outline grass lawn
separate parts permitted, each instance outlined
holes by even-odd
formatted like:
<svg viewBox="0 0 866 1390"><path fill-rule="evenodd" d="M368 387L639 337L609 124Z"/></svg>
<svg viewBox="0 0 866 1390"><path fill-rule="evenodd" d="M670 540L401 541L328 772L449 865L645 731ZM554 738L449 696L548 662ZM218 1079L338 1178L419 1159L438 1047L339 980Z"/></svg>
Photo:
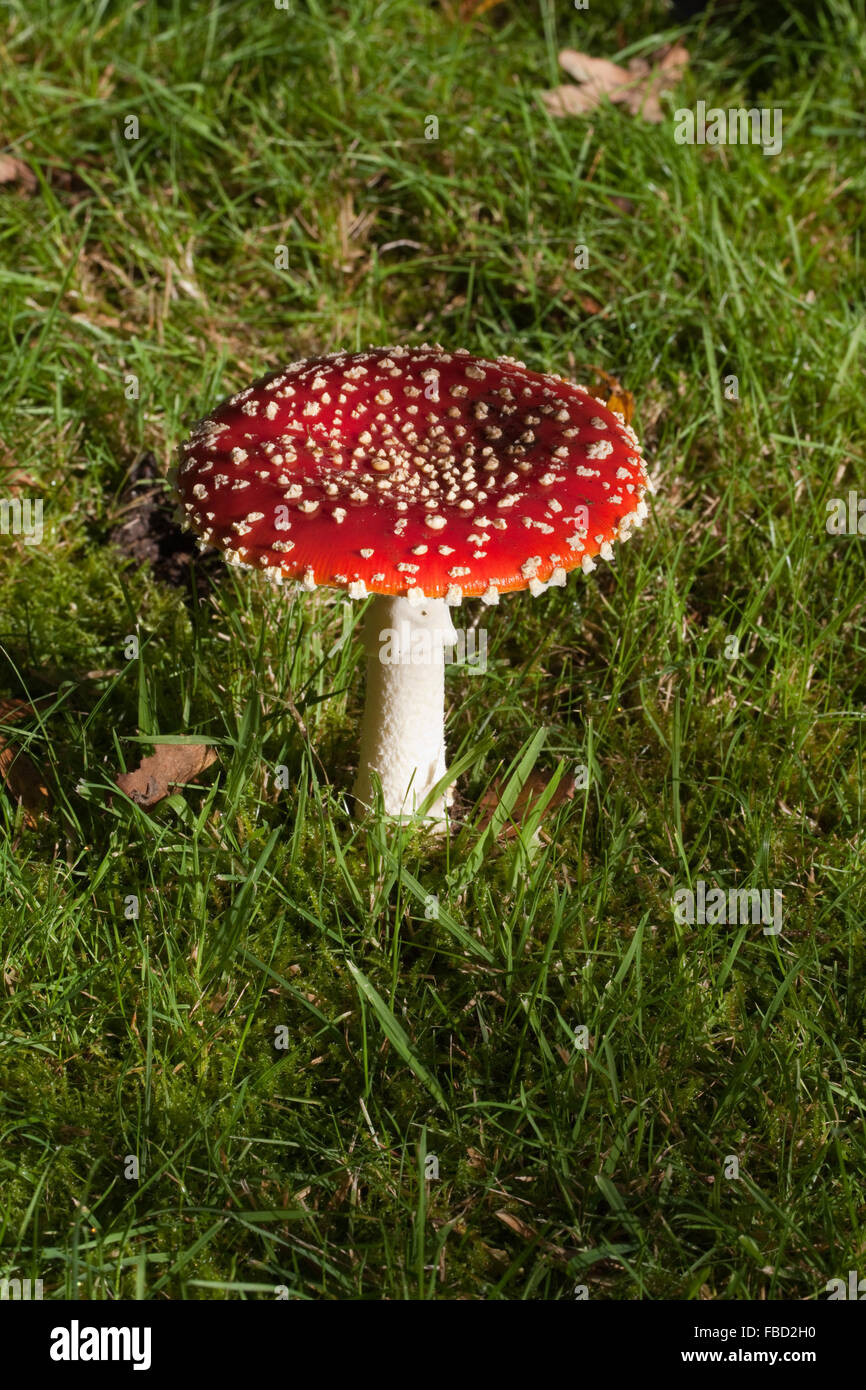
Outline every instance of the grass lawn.
<svg viewBox="0 0 866 1390"><path fill-rule="evenodd" d="M45 1298L330 1299L824 1299L827 1280L866 1270L866 1152L864 772L866 685L866 494L864 358L866 13L863 0L774 7L772 21L678 20L660 0L589 6L504 0L473 22L425 0L124 5L8 0L0 49L0 127L8 160L0 190L0 499L43 500L44 536L0 535L0 736L33 761L52 803L32 817L0 786L0 1277L42 1278ZM350 791L363 698L362 604L326 588L310 595L197 555L192 586L114 544L143 455L162 488L180 439L222 397L295 357L423 340L521 360L604 391L597 367L623 383L656 488L647 525L607 564L541 596L465 603L454 620L487 633L487 673L450 668L446 680L448 753L460 772L456 822L447 838L351 816ZM565 46L626 63L681 38L692 58L658 125L606 103L588 115L554 119L539 94L563 80L556 54ZM673 111L697 105L783 109L784 148L676 144ZM209 743L214 766L148 811L121 794L113 779L169 736ZM701 885L781 893L781 932L747 921L681 921L674 895ZM585 768L572 797L507 834L515 797L530 774L570 776Z"/></svg>

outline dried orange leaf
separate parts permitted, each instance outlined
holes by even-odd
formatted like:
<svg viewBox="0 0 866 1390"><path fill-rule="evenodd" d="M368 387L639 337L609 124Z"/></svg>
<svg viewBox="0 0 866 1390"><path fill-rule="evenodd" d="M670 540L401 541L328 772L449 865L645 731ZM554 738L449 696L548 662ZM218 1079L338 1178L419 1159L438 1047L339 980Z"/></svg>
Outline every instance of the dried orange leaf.
<svg viewBox="0 0 866 1390"><path fill-rule="evenodd" d="M40 773L28 755L14 746L4 726L18 722L35 713L33 706L24 701L13 699L0 702L0 782L4 783L10 797L21 804L25 823L30 828L35 828L40 813L47 813L51 805L51 797Z"/></svg>
<svg viewBox="0 0 866 1390"><path fill-rule="evenodd" d="M631 424L634 414L635 404L633 395L623 387L619 379L600 368L592 366L588 369L602 379L608 388L608 395L606 403L609 409L621 415L627 424Z"/></svg>
<svg viewBox="0 0 866 1390"><path fill-rule="evenodd" d="M145 808L150 808L169 795L177 786L194 781L204 770L216 761L216 754L210 746L198 744L158 744L152 756L144 758L137 769L115 776L116 785L137 804Z"/></svg>
<svg viewBox="0 0 866 1390"><path fill-rule="evenodd" d="M607 405L612 412L617 413L623 417L625 423L630 424L634 415L634 399L632 393L625 391L621 391L608 396Z"/></svg>
<svg viewBox="0 0 866 1390"><path fill-rule="evenodd" d="M593 365L591 365L587 368L604 381L610 391L618 391L621 387L618 378L609 373L605 370Z"/></svg>
<svg viewBox="0 0 866 1390"><path fill-rule="evenodd" d="M510 817L499 832L501 838L515 838L520 825L531 812L535 803L548 786L550 779L538 772L532 772L518 795ZM505 785L504 780L498 780L481 796L481 805L485 808L478 827L479 832L486 828L501 800ZM572 798L575 790L575 777L563 776L544 812L545 816L556 810L563 802Z"/></svg>

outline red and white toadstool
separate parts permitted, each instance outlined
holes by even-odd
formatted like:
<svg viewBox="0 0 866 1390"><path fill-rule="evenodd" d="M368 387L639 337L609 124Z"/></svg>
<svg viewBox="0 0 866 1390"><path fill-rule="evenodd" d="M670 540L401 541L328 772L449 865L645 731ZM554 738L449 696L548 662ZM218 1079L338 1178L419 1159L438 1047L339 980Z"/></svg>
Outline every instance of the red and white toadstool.
<svg viewBox="0 0 866 1390"><path fill-rule="evenodd" d="M565 582L570 569L590 570L647 517L647 476L635 431L586 389L503 356L491 361L427 345L344 352L298 361L244 389L199 423L181 450L177 485L189 520L204 542L222 548L230 562L298 580L308 590L330 585L359 600L375 594L365 627L367 687L355 797L365 807L374 801L373 773L379 778L387 815L413 814L446 773L444 729L444 651L456 639L448 609L470 596L495 605L502 594L528 588L534 596ZM445 791L427 811L438 822L451 796Z"/></svg>

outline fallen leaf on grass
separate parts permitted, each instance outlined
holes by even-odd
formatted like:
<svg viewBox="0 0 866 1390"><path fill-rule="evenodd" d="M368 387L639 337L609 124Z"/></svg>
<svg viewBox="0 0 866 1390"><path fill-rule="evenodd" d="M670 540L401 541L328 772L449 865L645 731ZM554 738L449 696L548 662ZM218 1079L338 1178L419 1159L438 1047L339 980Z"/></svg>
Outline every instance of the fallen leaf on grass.
<svg viewBox="0 0 866 1390"><path fill-rule="evenodd" d="M85 175L98 176L103 168L101 162L84 157L69 167L46 160L41 163L41 172L45 181L56 190L69 196L71 202L77 202L81 197L92 192L91 185ZM16 187L29 196L37 193L41 182L33 168L23 160L13 154L0 154L0 186Z"/></svg>
<svg viewBox="0 0 866 1390"><path fill-rule="evenodd" d="M559 63L574 83L580 84L575 91L583 110L590 110L601 103L606 95L612 100L623 101L628 93L644 74L621 66L603 58L599 58L573 50L565 49L559 53Z"/></svg>
<svg viewBox="0 0 866 1390"><path fill-rule="evenodd" d="M511 1213L504 1210L500 1210L493 1213L500 1221L524 1240L538 1241L539 1247L558 1258L566 1258L566 1252L563 1247L558 1246L540 1236L535 1229Z"/></svg>
<svg viewBox="0 0 866 1390"><path fill-rule="evenodd" d="M137 804L145 808L150 808L169 795L177 786L194 781L208 767L216 761L216 754L210 746L197 744L157 744L154 755L143 759L138 768L130 772L118 774L115 779L116 785Z"/></svg>
<svg viewBox="0 0 866 1390"><path fill-rule="evenodd" d="M633 394L624 388L618 378L595 366L590 366L589 370L602 379L609 390L606 401L607 407L612 411L621 415L626 424L630 424L634 415L635 404Z"/></svg>
<svg viewBox="0 0 866 1390"><path fill-rule="evenodd" d="M505 1210L499 1210L494 1214L502 1223L524 1239L530 1240L536 1238L537 1232L526 1223Z"/></svg>
<svg viewBox="0 0 866 1390"><path fill-rule="evenodd" d="M510 816L499 832L500 838L509 839L517 835L521 822L527 818L539 796L547 789L550 779L537 772L533 772L519 793ZM485 808L478 827L479 832L483 831L490 822L501 800L505 785L504 781L498 780L481 796L481 805ZM551 814L564 802L572 798L575 790L575 778L569 774L562 778L544 812L545 816Z"/></svg>
<svg viewBox="0 0 866 1390"><path fill-rule="evenodd" d="M610 395L607 401L608 408L613 412L622 416L626 424L631 424L634 412L634 399L631 393L622 391L622 394L614 393Z"/></svg>
<svg viewBox="0 0 866 1390"><path fill-rule="evenodd" d="M689 54L683 45L677 44L659 51L652 65L643 59L632 58L626 67L573 50L562 50L559 55L559 63L573 80L573 84L566 84L541 94L549 113L557 117L585 114L596 109L607 99L616 104L623 104L632 115L640 115L649 123L660 124L665 117L659 99L661 93L677 84L689 63Z"/></svg>
<svg viewBox="0 0 866 1390"><path fill-rule="evenodd" d="M61 1124L58 1128L57 1133L58 1137L62 1142L67 1143L73 1139L79 1137L89 1137L93 1130L79 1126L70 1124Z"/></svg>
<svg viewBox="0 0 866 1390"><path fill-rule="evenodd" d="M26 753L14 747L4 726L18 722L35 713L33 706L22 700L13 699L0 702L0 782L4 783L10 797L21 804L25 823L29 828L35 828L39 813L48 813L51 803L51 797L36 766Z"/></svg>
<svg viewBox="0 0 866 1390"><path fill-rule="evenodd" d="M97 176L103 167L99 162L88 159L81 159L75 165L68 167L48 161L42 162L41 169L44 180L57 191L69 195L69 201L74 203L92 192L91 186L84 174ZM11 154L0 154L0 187L17 188L28 196L36 194L40 186L40 181L34 169L23 160Z"/></svg>
<svg viewBox="0 0 866 1390"><path fill-rule="evenodd" d="M32 169L23 161L11 155L3 154L0 158L0 185L12 184L23 188L26 192L31 193L38 187L38 180Z"/></svg>

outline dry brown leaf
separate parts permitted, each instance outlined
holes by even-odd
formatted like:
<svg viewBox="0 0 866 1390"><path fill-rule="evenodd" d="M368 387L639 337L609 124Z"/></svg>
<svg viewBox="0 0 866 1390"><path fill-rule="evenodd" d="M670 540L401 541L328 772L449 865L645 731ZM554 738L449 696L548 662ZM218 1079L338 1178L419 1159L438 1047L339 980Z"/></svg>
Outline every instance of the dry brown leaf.
<svg viewBox="0 0 866 1390"><path fill-rule="evenodd" d="M38 180L32 169L23 161L11 155L5 154L0 154L0 185L11 184L20 186L28 193L34 192L38 186Z"/></svg>
<svg viewBox="0 0 866 1390"><path fill-rule="evenodd" d="M542 93L542 98L551 116L562 117L586 114L597 106L598 100L593 91L571 84L566 84Z"/></svg>
<svg viewBox="0 0 866 1390"><path fill-rule="evenodd" d="M495 1213L497 1218L522 1238L530 1240L536 1238L537 1232L526 1223L505 1210L500 1210Z"/></svg>
<svg viewBox="0 0 866 1390"><path fill-rule="evenodd" d="M614 102L622 102L641 79L639 75L631 73L626 69L605 59L566 49L559 53L560 64L577 85L562 86L542 95L551 114L558 116L584 114L595 109L607 98Z"/></svg>
<svg viewBox="0 0 866 1390"><path fill-rule="evenodd" d="M70 1124L62 1124L58 1127L57 1134L58 1138L64 1143L68 1143L73 1139L79 1137L89 1137L93 1130L79 1126Z"/></svg>
<svg viewBox="0 0 866 1390"><path fill-rule="evenodd" d="M618 378L595 366L591 366L588 368L604 381L608 388L608 394L606 402L609 409L621 415L627 424L631 424L634 414L635 404L633 394L624 388Z"/></svg>
<svg viewBox="0 0 866 1390"><path fill-rule="evenodd" d="M628 69L603 58L598 58L574 50L566 49L559 52L559 62L569 77L575 82L590 85L599 90L599 96L609 92L613 92L624 85L628 86L640 78L640 73L631 73Z"/></svg>
<svg viewBox="0 0 866 1390"><path fill-rule="evenodd" d="M47 161L42 163L42 172L46 181L59 191L70 195L70 200L74 202L92 191L90 185L78 170L97 175L103 167L99 162L83 158L74 166L69 168ZM29 196L36 193L39 187L39 180L35 172L26 162L11 154L0 154L0 185L16 186Z"/></svg>
<svg viewBox="0 0 866 1390"><path fill-rule="evenodd" d="M665 114L658 99L661 93L677 85L684 73L689 61L689 53L685 47L678 44L669 49L662 57L657 67L649 72L645 79L626 96L626 104L631 114L641 114L645 120L657 124L662 123Z"/></svg>
<svg viewBox="0 0 866 1390"><path fill-rule="evenodd" d="M647 122L658 124L665 118L659 99L660 94L679 81L689 61L689 55L684 46L678 44L657 53L653 67L643 59L632 59L626 69L605 59L567 49L559 53L560 64L577 85L564 85L541 94L550 114L558 117L584 114L597 108L606 98L615 103L624 104L632 115L641 115Z"/></svg>
<svg viewBox="0 0 866 1390"><path fill-rule="evenodd" d="M666 85L672 85L680 79L688 66L690 59L689 51L681 44L674 44L669 48L660 61L659 67L665 74Z"/></svg>
<svg viewBox="0 0 866 1390"><path fill-rule="evenodd" d="M547 789L550 779L539 772L533 772L519 793L510 816L499 832L501 838L510 839L517 835L520 824L528 816L539 796ZM501 799L505 784L504 780L499 779L481 796L481 804L485 809L477 828L482 832L490 822ZM565 801L572 798L575 790L575 777L564 774L543 815L550 815Z"/></svg>
<svg viewBox="0 0 866 1390"><path fill-rule="evenodd" d="M628 61L627 68L630 77L635 78L641 78L647 75L651 70L651 66L645 59L638 57L633 57Z"/></svg>
<svg viewBox="0 0 866 1390"><path fill-rule="evenodd" d="M194 781L202 772L216 761L216 754L210 746L198 744L157 744L153 756L144 758L137 769L115 776L116 785L137 804L145 808L151 807L170 794L177 786Z"/></svg>
<svg viewBox="0 0 866 1390"><path fill-rule="evenodd" d="M543 1237L539 1237L538 1232L519 1218L503 1209L494 1213L497 1218L522 1238L528 1240L537 1240L541 1249L557 1259L561 1260L567 1258L567 1251L562 1247L554 1244Z"/></svg>
<svg viewBox="0 0 866 1390"><path fill-rule="evenodd" d="M4 782L10 798L21 804L25 824L30 828L35 828L39 814L48 812L51 805L50 794L37 768L28 755L11 744L9 735L4 726L18 722L35 713L33 706L22 700L12 699L0 702L0 782Z"/></svg>

